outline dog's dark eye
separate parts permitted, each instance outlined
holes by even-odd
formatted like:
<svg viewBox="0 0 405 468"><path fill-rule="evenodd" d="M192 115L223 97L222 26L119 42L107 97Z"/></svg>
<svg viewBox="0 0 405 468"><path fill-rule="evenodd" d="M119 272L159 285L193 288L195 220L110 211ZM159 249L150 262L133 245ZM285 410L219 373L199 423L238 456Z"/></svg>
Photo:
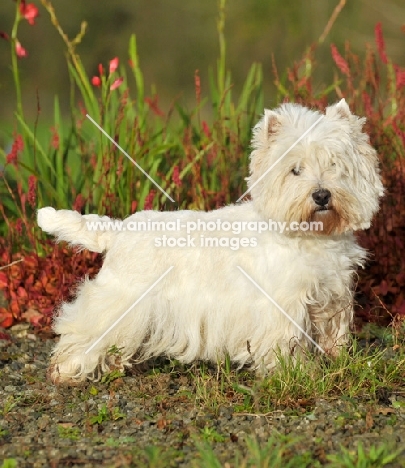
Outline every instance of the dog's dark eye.
<svg viewBox="0 0 405 468"><path fill-rule="evenodd" d="M301 168L295 168L291 171L295 176L299 176L301 172Z"/></svg>

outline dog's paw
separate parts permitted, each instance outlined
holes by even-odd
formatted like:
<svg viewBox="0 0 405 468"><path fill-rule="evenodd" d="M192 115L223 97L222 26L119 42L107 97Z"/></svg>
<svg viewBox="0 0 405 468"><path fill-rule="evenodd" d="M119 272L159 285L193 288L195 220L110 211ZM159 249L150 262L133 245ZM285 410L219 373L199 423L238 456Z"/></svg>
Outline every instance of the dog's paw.
<svg viewBox="0 0 405 468"><path fill-rule="evenodd" d="M73 386L77 386L83 383L85 379L81 378L72 378L72 376L68 376L65 374L61 374L59 369L59 365L55 364L51 364L47 370L46 376L49 381L58 386L62 385Z"/></svg>

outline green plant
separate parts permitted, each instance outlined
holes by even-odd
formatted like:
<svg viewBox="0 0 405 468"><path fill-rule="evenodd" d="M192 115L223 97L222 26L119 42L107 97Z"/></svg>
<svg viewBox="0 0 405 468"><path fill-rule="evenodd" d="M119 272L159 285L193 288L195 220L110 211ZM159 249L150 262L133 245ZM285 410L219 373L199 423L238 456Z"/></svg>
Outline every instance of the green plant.
<svg viewBox="0 0 405 468"><path fill-rule="evenodd" d="M97 424L99 425L108 420L109 420L109 412L107 407L104 403L99 409L97 415L92 416L89 421L91 425Z"/></svg>
<svg viewBox="0 0 405 468"><path fill-rule="evenodd" d="M136 444L136 438L128 436L129 437L123 437L117 438L109 437L105 442L106 445L110 447L118 447L127 445L131 446Z"/></svg>
<svg viewBox="0 0 405 468"><path fill-rule="evenodd" d="M108 384L121 377L125 376L125 372L123 372L118 369L115 369L103 375L101 379L101 383L104 383Z"/></svg>
<svg viewBox="0 0 405 468"><path fill-rule="evenodd" d="M200 434L203 440L207 441L208 442L223 442L227 439L222 435L220 434L215 430L216 429L211 427L205 426L204 428L200 430Z"/></svg>
<svg viewBox="0 0 405 468"><path fill-rule="evenodd" d="M118 407L114 407L108 408L106 404L103 404L99 409L96 415L90 417L89 421L91 425L97 424L99 425L103 423L110 420L115 421L126 417L125 414L120 411Z"/></svg>
<svg viewBox="0 0 405 468"><path fill-rule="evenodd" d="M58 425L57 427L58 431L58 436L63 439L78 440L80 437L81 432L79 428L75 427L70 427L68 426L66 427L62 425Z"/></svg>
<svg viewBox="0 0 405 468"><path fill-rule="evenodd" d="M12 215L23 218L27 215L10 188L10 181L15 181L22 191L28 189L28 175L34 176L37 183L35 188L38 204L64 208L73 206L77 209L94 210L123 217L143 206L157 208L167 204L166 197L117 149L85 115L89 115L109 135L156 181L184 207L191 203L196 207L203 208L223 202L216 198L226 178L230 191L222 193L228 203L241 190L242 172L236 179L230 176L229 161L240 162L241 156L247 163L247 156L244 150L250 139L250 129L263 107L261 67L255 63L249 72L240 98L235 101L232 95L230 71L226 71L225 39L223 30L225 19L225 0L221 0L218 27L220 51L216 74L211 70L210 86L211 92L210 100L214 114L212 129L201 118L200 112L206 100L201 100L201 84L196 78L197 107L191 112L175 104L180 120L172 124L159 108L156 93L148 97L139 61L135 36L131 37L129 44L130 72L134 76L136 88L132 99L128 88L127 69L118 66L118 58L110 61L108 73L100 63L100 76L89 78L76 50L85 33L87 24L83 23L77 36L71 40L62 29L51 1L41 0L53 24L59 33L67 50L67 61L73 90L78 90L79 96L72 95L70 125L62 120L57 97L54 105L55 113L51 133L30 128L20 113L17 117L17 135L23 134L25 145L16 146L16 154L12 164L6 164L4 195L7 208ZM18 74L18 63L13 61L12 68ZM4 151L0 151L5 163L8 159ZM198 190L189 193L191 186ZM76 101L83 102L77 109Z"/></svg>
<svg viewBox="0 0 405 468"><path fill-rule="evenodd" d="M1 466L1 468L17 468L18 464L17 465L17 460L9 458L4 460Z"/></svg>
<svg viewBox="0 0 405 468"><path fill-rule="evenodd" d="M386 466L394 462L398 457L402 450L393 450L388 444L384 443L378 446L371 446L366 452L361 442L357 446L357 450L348 450L341 446L341 453L338 455L330 455L326 458L331 462L331 468L377 468Z"/></svg>
<svg viewBox="0 0 405 468"><path fill-rule="evenodd" d="M123 413L122 413L118 407L114 407L110 410L111 418L111 419L115 421L121 419L125 418L127 416Z"/></svg>
<svg viewBox="0 0 405 468"><path fill-rule="evenodd" d="M10 412L15 408L22 397L19 397L15 398L14 396L10 395L4 401L0 413L4 416Z"/></svg>
<svg viewBox="0 0 405 468"><path fill-rule="evenodd" d="M246 439L246 454L242 454L238 449L232 458L228 457L227 462L234 466L242 468L253 467L293 468L316 468L320 467L320 463L313 458L310 452L301 449L297 453L297 447L301 439L278 435L270 437L266 442L261 442L254 438L250 437ZM222 460L215 454L211 446L206 443L198 445L200 458L204 467L211 468L218 468L223 466ZM197 461L194 466L201 466Z"/></svg>

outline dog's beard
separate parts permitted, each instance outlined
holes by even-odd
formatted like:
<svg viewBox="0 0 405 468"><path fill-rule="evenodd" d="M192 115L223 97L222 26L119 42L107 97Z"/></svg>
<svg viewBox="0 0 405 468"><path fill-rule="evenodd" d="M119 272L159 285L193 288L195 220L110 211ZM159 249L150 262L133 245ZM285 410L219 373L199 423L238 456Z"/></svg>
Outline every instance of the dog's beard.
<svg viewBox="0 0 405 468"><path fill-rule="evenodd" d="M346 231L350 228L350 214L347 210L347 199L339 193L332 196L331 201L323 207L314 204L311 193L309 194L299 202L290 207L286 215L288 222L309 223L322 223L322 225L307 231L299 232L306 234L325 235L340 234Z"/></svg>
<svg viewBox="0 0 405 468"><path fill-rule="evenodd" d="M343 220L339 214L332 206L326 209L316 209L312 211L311 217L309 222L322 222L322 229L313 232L321 234L326 235L336 234L344 232L346 225Z"/></svg>

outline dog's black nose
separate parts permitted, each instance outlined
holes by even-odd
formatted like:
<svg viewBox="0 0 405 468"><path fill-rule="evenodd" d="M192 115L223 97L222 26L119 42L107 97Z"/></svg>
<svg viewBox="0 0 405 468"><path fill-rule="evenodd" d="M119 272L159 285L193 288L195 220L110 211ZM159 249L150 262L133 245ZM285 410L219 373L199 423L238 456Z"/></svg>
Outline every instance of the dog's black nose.
<svg viewBox="0 0 405 468"><path fill-rule="evenodd" d="M325 189L320 189L313 193L312 196L313 199L318 206L323 206L327 205L331 197L331 193L329 190Z"/></svg>

